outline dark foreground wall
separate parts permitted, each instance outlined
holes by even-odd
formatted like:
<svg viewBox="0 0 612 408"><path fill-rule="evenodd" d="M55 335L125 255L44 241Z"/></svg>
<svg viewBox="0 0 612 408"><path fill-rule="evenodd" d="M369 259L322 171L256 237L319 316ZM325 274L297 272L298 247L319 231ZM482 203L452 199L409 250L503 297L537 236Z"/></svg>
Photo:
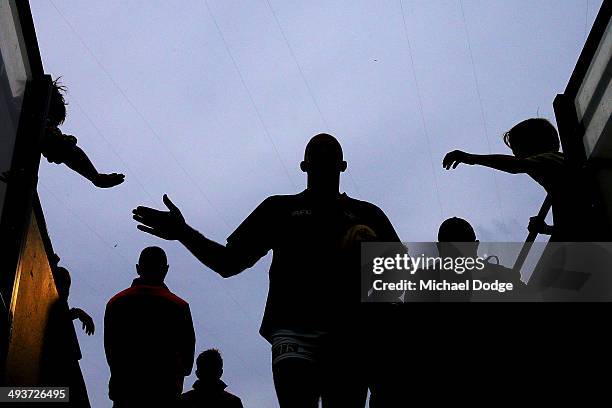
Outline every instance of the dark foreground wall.
<svg viewBox="0 0 612 408"><path fill-rule="evenodd" d="M39 384L40 378L41 357L44 343L44 334L51 305L59 298L55 286L48 258L36 215L32 214L24 245L17 268L10 307L10 313L12 320L10 329L6 371L7 383L22 386Z"/></svg>

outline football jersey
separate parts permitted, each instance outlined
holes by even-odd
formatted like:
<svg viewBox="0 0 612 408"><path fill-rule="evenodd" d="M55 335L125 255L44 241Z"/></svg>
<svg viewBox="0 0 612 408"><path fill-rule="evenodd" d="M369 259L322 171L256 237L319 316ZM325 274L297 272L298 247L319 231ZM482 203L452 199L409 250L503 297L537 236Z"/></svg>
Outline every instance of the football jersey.
<svg viewBox="0 0 612 408"><path fill-rule="evenodd" d="M347 313L347 305L359 306L360 300L360 270L347 260L346 235L354 226L363 225L375 232L378 241L400 241L386 215L375 205L339 194L337 199L323 203L316 201L306 189L299 194L272 196L262 202L227 239L227 247L238 256L238 262L241 269L249 268L272 249L273 257L269 272L269 290L260 333L270 342L272 332L279 329L302 331L326 331L337 326Z"/></svg>

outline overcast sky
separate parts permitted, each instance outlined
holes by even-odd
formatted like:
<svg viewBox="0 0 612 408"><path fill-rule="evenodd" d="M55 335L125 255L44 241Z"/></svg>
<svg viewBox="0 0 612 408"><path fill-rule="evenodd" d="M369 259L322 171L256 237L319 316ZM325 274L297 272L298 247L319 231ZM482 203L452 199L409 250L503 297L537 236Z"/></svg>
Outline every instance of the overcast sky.
<svg viewBox="0 0 612 408"><path fill-rule="evenodd" d="M338 1L222 0L128 1L30 0L45 70L54 77L61 76L68 90L69 111L63 132L75 135L101 172L124 171L127 182L112 190L99 190L63 166L41 163L39 192L54 247L74 277L70 304L91 313L98 329L92 338L78 332L84 357L81 362L93 407L108 406L107 383L109 374L103 351L103 311L108 298L131 284L140 250L151 244L160 245L167 251L171 268L166 282L172 290L191 304L197 335L197 351L218 346L225 358L225 379L231 391L242 397L246 407L277 407L271 377L269 344L257 334L266 295L270 254L249 271L226 281L201 265L179 244L161 241L137 231L130 210L140 204L160 207L162 193L167 193L183 211L190 224L221 243L253 208L268 195L300 192L305 186L305 175L298 168L306 141L317 132L330 132L341 140L349 167L342 180L342 190L355 197L375 203L385 211L404 241L434 241L438 226L446 217L459 216L471 220L481 241L524 241L529 217L536 214L545 194L529 177L506 175L468 166L446 173L440 165L445 152L458 148L479 153L508 152L500 136L516 122L537 115L553 120L552 101L564 89L602 0L463 0L436 0L400 1ZM185 390L193 384L193 376L185 381Z"/></svg>

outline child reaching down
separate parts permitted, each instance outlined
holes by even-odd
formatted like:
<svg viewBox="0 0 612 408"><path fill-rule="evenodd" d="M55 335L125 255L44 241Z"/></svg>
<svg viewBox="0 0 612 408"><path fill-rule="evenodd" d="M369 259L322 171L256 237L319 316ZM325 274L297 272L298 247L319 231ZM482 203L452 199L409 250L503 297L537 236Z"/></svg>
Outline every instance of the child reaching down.
<svg viewBox="0 0 612 408"><path fill-rule="evenodd" d="M105 188L109 188L123 183L125 175L118 173L113 173L109 174L99 173L85 152L77 146L77 140L75 136L63 134L58 127L64 122L66 115L66 104L63 94L66 90L56 79L53 83L50 105L48 112L46 128L45 134L42 141L41 152L44 157L50 162L58 164L64 163L67 166L92 182L96 187Z"/></svg>
<svg viewBox="0 0 612 408"><path fill-rule="evenodd" d="M504 142L512 151L513 155L492 154L488 155L478 155L456 150L449 153L443 158L443 167L447 169L455 169L460 163L485 166L511 174L525 173L541 185L549 195L552 203L553 225L548 225L542 220L533 216L529 225L529 231L551 235L551 241L596 241L598 235L591 220L592 212L581 169L571 164L559 150L560 146L558 133L552 124L545 119L531 118L517 124L504 135Z"/></svg>

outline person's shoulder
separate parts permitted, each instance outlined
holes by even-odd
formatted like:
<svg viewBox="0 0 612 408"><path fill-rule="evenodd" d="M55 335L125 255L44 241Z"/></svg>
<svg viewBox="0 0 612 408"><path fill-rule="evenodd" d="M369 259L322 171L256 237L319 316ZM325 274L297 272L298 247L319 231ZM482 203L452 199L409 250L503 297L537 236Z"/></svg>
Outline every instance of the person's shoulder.
<svg viewBox="0 0 612 408"><path fill-rule="evenodd" d="M129 287L114 295L107 303L107 307L126 297L131 296L135 291L134 287Z"/></svg>
<svg viewBox="0 0 612 408"><path fill-rule="evenodd" d="M161 296L178 305L182 307L186 307L189 306L188 302L183 299L169 290L164 288L165 290L160 291L160 296Z"/></svg>
<svg viewBox="0 0 612 408"><path fill-rule="evenodd" d="M381 216L386 216L384 212L381 208L374 204L367 201L362 200L351 197L345 194L343 198L347 201L348 205L352 208L367 212L374 215Z"/></svg>
<svg viewBox="0 0 612 408"><path fill-rule="evenodd" d="M177 400L178 404L178 407L194 407L198 405L196 403L197 399L196 390L190 390L178 396Z"/></svg>
<svg viewBox="0 0 612 408"><path fill-rule="evenodd" d="M190 401L196 398L196 391L192 389L178 396L179 401Z"/></svg>
<svg viewBox="0 0 612 408"><path fill-rule="evenodd" d="M274 195L268 197L262 201L258 207L258 211L264 211L273 214L283 209L291 208L293 207L302 205L305 199L304 193L300 193L296 194Z"/></svg>
<svg viewBox="0 0 612 408"><path fill-rule="evenodd" d="M241 407L242 406L242 402L240 398L226 390L223 390L227 402L234 404L233 406Z"/></svg>
<svg viewBox="0 0 612 408"><path fill-rule="evenodd" d="M298 201L304 199L304 192L294 194L283 194L273 195L266 198L262 203L268 205L275 205L289 203Z"/></svg>
<svg viewBox="0 0 612 408"><path fill-rule="evenodd" d="M549 164L562 165L566 163L565 155L561 152L550 151L552 152L546 152L530 156L525 159L527 160L539 163Z"/></svg>
<svg viewBox="0 0 612 408"><path fill-rule="evenodd" d="M176 304L182 307L188 306L188 303L177 295L173 293L167 288L163 286L158 287L154 286L135 285L118 293L109 300L106 307L120 303L126 299L143 296L150 298L151 296L155 297L162 298L174 304Z"/></svg>

